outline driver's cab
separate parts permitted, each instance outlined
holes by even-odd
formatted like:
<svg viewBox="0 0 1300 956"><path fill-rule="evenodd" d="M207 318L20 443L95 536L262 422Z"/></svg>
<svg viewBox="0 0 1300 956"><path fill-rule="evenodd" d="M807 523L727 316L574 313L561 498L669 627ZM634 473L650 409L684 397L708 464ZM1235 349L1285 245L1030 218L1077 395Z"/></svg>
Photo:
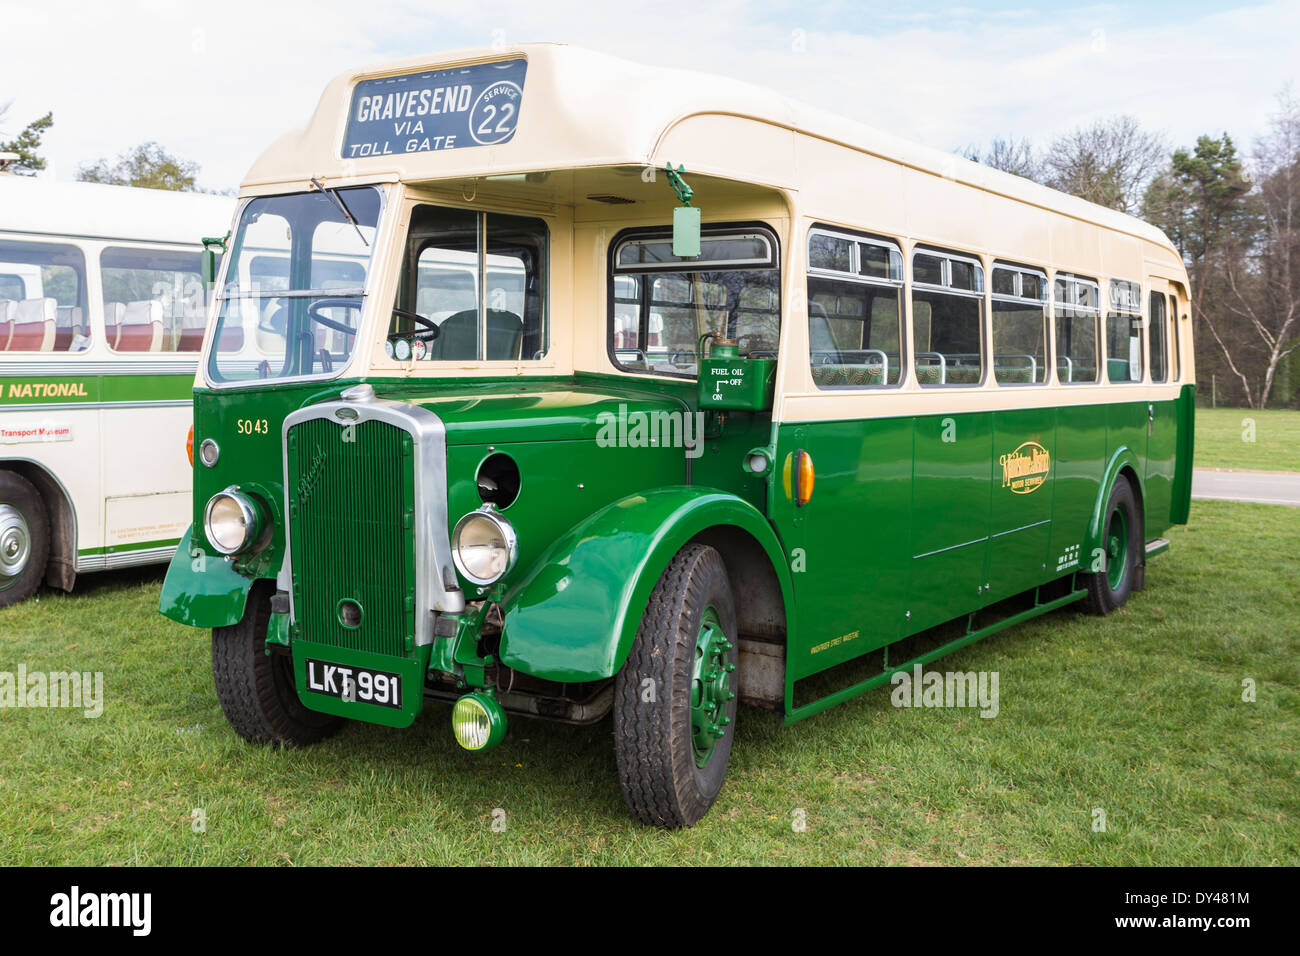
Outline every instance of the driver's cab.
<svg viewBox="0 0 1300 956"><path fill-rule="evenodd" d="M357 345L358 320L364 303L384 198L379 187L361 186L249 198L241 207L219 300L218 318L207 366L208 378L217 383L256 379L294 379L333 373L348 364Z"/></svg>
<svg viewBox="0 0 1300 956"><path fill-rule="evenodd" d="M383 186L318 187L312 191L250 198L242 206L221 291L215 340L222 344L210 353L206 374L214 384L260 379L289 380L329 375L348 366L355 350L364 306L382 277L373 275L384 207L392 197ZM396 295L383 345L388 359L403 363L541 360L549 346L546 286L549 228L542 218L458 208L419 200L404 202L409 214L402 226L401 258L396 277Z"/></svg>
<svg viewBox="0 0 1300 956"><path fill-rule="evenodd" d="M545 283L547 268L548 228L543 220L531 217L454 208L419 201L411 208L395 305L385 346L388 357L400 361L516 361L542 358L548 348Z"/></svg>

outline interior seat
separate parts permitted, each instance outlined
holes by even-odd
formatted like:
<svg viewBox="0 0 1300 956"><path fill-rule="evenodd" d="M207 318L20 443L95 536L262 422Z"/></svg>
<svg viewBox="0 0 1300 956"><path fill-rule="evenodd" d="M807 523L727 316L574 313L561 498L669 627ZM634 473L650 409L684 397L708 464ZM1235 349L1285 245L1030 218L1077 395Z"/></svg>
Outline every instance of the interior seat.
<svg viewBox="0 0 1300 956"><path fill-rule="evenodd" d="M106 339L108 346L113 349L117 349L120 328L126 308L125 304L118 302L106 302L104 306L104 316Z"/></svg>
<svg viewBox="0 0 1300 956"><path fill-rule="evenodd" d="M57 301L53 298L33 298L17 302L13 317L12 331L8 347L9 351L51 351L54 346L56 335Z"/></svg>
<svg viewBox="0 0 1300 956"><path fill-rule="evenodd" d="M477 356L478 310L464 310L447 317L440 326L439 334L432 344L432 354L435 359L450 360L475 360ZM511 312L496 310L487 310L487 360L519 360L523 334L523 322L519 316Z"/></svg>
<svg viewBox="0 0 1300 956"><path fill-rule="evenodd" d="M16 310L16 300L0 299L0 351L7 350L11 339L14 319L14 314Z"/></svg>
<svg viewBox="0 0 1300 956"><path fill-rule="evenodd" d="M163 331L163 308L161 302L152 299L131 302L126 305L119 328L116 347L118 351L135 352L158 352L161 347Z"/></svg>
<svg viewBox="0 0 1300 956"><path fill-rule="evenodd" d="M65 351L69 350L76 335L84 332L83 314L81 308L76 306L58 306L56 317L56 334L54 346L55 351Z"/></svg>

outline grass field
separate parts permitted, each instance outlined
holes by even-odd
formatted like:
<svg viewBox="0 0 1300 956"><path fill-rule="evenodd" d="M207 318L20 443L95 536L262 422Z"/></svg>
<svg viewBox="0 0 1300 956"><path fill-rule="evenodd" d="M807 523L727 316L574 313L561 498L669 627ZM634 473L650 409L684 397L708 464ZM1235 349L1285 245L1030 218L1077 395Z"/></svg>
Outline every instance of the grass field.
<svg viewBox="0 0 1300 956"><path fill-rule="evenodd" d="M1215 409L1197 408L1196 413L1194 458L1196 467L1300 472L1300 411L1289 410Z"/></svg>
<svg viewBox="0 0 1300 956"><path fill-rule="evenodd" d="M615 773L609 721L584 730L515 718L505 744L485 756L466 755L452 741L447 705L434 705L406 732L356 724L315 749L282 752L241 743L228 728L213 696L206 634L173 624L155 613L160 570L86 576L72 597L44 591L40 600L0 612L0 669L104 671L105 712L95 720L69 710L0 709L0 864L371 864L375 863L844 864L1300 864L1300 509L1196 501L1190 526L1172 531L1172 550L1151 563L1147 588L1119 613L1101 620L1067 609L994 636L934 665L940 670L996 670L1000 676L1000 713L988 720L969 709L893 709L888 686L786 730L769 715L742 709L729 778L713 811L692 831L667 833L638 827L626 817ZM1257 701L1241 700L1246 677L1256 682ZM1093 832L1095 808L1105 810L1107 830ZM195 808L205 811L205 831L191 827ZM791 827L797 809L805 811L806 831Z"/></svg>

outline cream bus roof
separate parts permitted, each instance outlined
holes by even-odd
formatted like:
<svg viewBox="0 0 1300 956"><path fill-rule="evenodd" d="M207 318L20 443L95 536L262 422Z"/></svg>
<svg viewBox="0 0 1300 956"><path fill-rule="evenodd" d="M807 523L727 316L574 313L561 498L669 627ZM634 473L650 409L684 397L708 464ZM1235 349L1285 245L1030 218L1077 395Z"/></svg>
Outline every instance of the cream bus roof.
<svg viewBox="0 0 1300 956"><path fill-rule="evenodd" d="M204 236L222 235L230 227L235 207L234 198L81 182L63 183L32 177L0 175L0 237L8 233L38 234L195 244Z"/></svg>
<svg viewBox="0 0 1300 956"><path fill-rule="evenodd" d="M689 117L739 118L809 135L1105 227L1121 231L1172 248L1160 230L1133 218L933 148L925 147L747 83L704 73L650 67L579 48L545 42L493 48L477 48L408 58L342 74L329 83L306 129L282 137L255 162L242 186L251 190L273 184L302 184L311 176L339 179L421 181L600 166L684 163L689 171L725 177L736 174L712 157L702 162L688 155L660 155L659 148L672 130ZM342 159L341 150L353 86L360 80L520 57L528 59L526 82L515 135L506 144ZM763 185L797 189L799 184L792 153L789 163L769 162L768 168L787 170ZM737 167L745 145L737 144Z"/></svg>

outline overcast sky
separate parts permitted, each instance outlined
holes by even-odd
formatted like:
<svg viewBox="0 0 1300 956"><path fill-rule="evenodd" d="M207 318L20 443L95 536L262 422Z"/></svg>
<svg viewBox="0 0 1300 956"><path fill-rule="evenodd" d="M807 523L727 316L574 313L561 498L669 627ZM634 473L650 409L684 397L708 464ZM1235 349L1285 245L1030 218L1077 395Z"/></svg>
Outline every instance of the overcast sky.
<svg viewBox="0 0 1300 956"><path fill-rule="evenodd" d="M1126 111L1177 145L1193 143L1199 132L1228 132L1247 147L1266 124L1280 89L1300 77L1300 1L1238 4L1164 0L1138 4L975 3L959 6L925 0L803 2L595 0L423 0L313 0L309 3L251 0L187 3L147 0L75 3L58 0L0 0L0 105L13 100L0 129L8 137L49 109L56 118L44 147L53 177L72 179L79 163L115 154L150 139L201 165L200 183L207 188L234 189L257 154L279 134L306 122L327 79L344 70L396 57L503 41L552 40L585 46L650 64L689 67L748 80L947 151L1000 136L1028 136L1039 142L1100 117Z"/></svg>

